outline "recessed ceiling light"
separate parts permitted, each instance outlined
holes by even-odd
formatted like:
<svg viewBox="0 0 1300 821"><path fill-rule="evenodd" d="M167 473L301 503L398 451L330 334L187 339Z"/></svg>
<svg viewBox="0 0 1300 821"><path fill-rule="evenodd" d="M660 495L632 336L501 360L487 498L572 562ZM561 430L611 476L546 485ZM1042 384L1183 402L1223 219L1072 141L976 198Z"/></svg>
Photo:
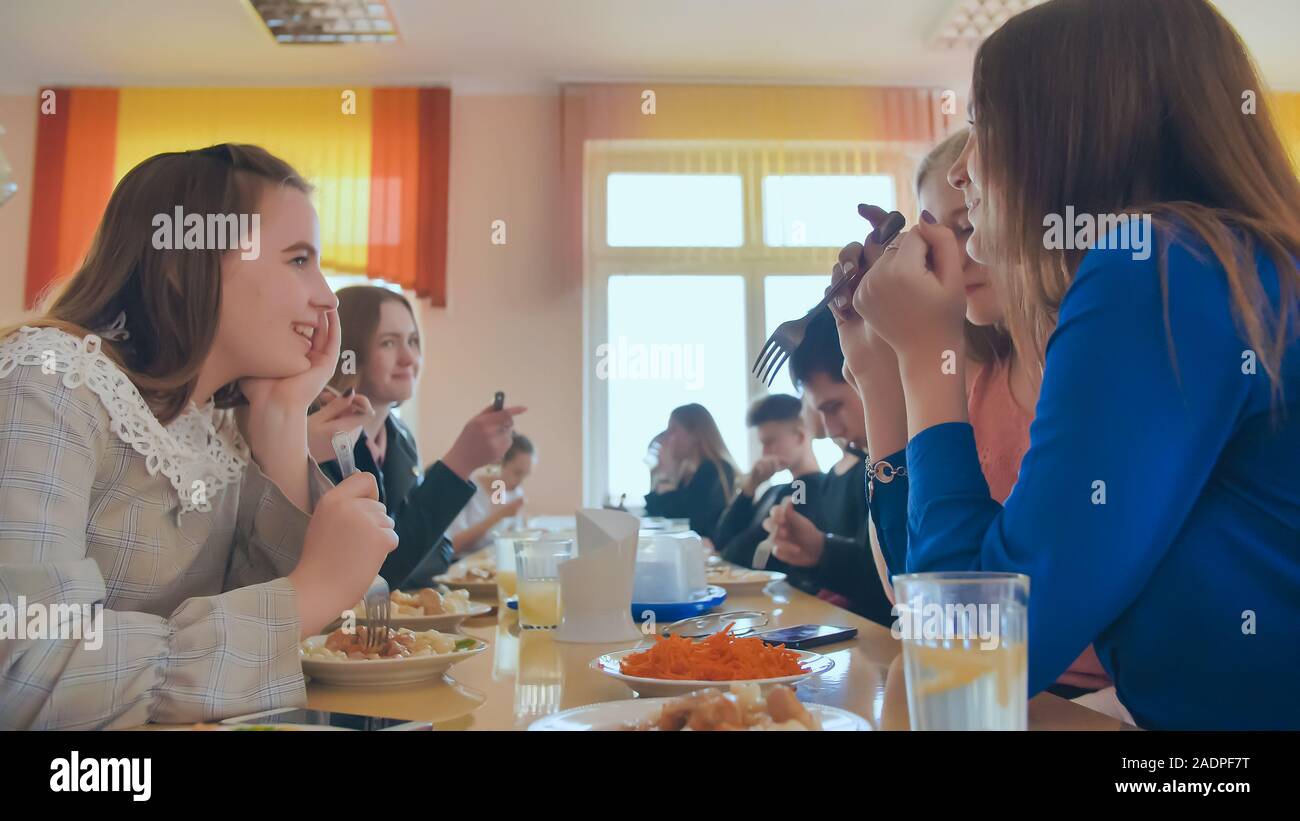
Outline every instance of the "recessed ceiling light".
<svg viewBox="0 0 1300 821"><path fill-rule="evenodd" d="M941 48L975 48L1010 17L1028 8L1042 4L1045 0L955 0L949 10L939 21L931 38L931 44Z"/></svg>
<svg viewBox="0 0 1300 821"><path fill-rule="evenodd" d="M303 44L375 42L394 43L398 41L396 23L386 0L248 0L251 7L259 16L276 42L282 44ZM378 38L370 32L386 32Z"/></svg>

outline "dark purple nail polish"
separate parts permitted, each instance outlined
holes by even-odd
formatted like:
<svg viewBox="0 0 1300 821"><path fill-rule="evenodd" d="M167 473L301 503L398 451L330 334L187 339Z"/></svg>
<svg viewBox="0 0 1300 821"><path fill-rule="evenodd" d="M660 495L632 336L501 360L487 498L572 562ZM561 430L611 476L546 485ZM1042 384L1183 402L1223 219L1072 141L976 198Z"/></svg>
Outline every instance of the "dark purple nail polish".
<svg viewBox="0 0 1300 821"><path fill-rule="evenodd" d="M925 222L929 224L936 224L937 222L936 218L927 210L923 210L921 213L921 219Z"/></svg>

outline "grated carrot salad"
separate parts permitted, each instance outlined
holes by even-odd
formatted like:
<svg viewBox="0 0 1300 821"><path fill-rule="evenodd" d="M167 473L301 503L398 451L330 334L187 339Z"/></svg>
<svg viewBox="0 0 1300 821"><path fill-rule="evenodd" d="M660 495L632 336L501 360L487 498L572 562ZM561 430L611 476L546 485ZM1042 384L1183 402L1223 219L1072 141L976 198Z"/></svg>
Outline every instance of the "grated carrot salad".
<svg viewBox="0 0 1300 821"><path fill-rule="evenodd" d="M796 675L806 672L800 663L798 654L780 645L767 645L757 637L740 638L731 633L735 623L697 643L680 636L657 637L654 645L644 651L630 654L621 660L620 669L623 674L638 677L672 680L725 681L773 678Z"/></svg>

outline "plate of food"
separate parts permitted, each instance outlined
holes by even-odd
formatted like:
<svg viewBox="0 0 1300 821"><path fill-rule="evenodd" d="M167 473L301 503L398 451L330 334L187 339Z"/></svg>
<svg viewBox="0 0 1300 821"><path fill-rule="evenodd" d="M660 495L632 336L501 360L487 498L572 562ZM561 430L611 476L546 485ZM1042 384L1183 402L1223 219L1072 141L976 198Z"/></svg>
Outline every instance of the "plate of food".
<svg viewBox="0 0 1300 821"><path fill-rule="evenodd" d="M755 637L736 637L730 626L698 642L681 636L656 637L650 646L606 653L593 660L590 666L600 672L620 680L642 697L674 696L724 684L754 684L764 687L780 684L790 685L833 669L834 660L813 652L791 650L779 645L770 645Z"/></svg>
<svg viewBox="0 0 1300 821"><path fill-rule="evenodd" d="M443 594L431 588L425 588L412 592L394 591L390 593L391 609L390 626L394 628L405 628L413 631L434 630L453 633L465 619L485 615L493 611L492 605L470 600L470 592L462 588ZM352 607L358 621L364 621L366 617L364 601Z"/></svg>
<svg viewBox="0 0 1300 821"><path fill-rule="evenodd" d="M706 577L709 584L724 588L730 596L759 594L768 585L788 578L784 572L756 570L728 563L719 563L708 567Z"/></svg>
<svg viewBox="0 0 1300 821"><path fill-rule="evenodd" d="M728 692L711 688L676 697L631 699L587 705L540 718L529 726L530 731L606 731L611 730L656 731L861 731L872 729L870 723L860 716L840 708L799 702L791 688L779 684L764 692L757 684L731 685Z"/></svg>
<svg viewBox="0 0 1300 821"><path fill-rule="evenodd" d="M459 562L452 565L445 574L434 577L433 581L443 584L451 588L466 590L470 596L495 596L497 592L497 578L495 564L488 562Z"/></svg>
<svg viewBox="0 0 1300 821"><path fill-rule="evenodd" d="M367 627L363 625L350 632L341 627L329 634L309 637L300 643L300 656L303 673L323 683L350 686L377 686L413 683L439 677L453 665L486 650L487 643L479 639L432 630L418 631L389 628L387 639L378 651L365 651L364 644Z"/></svg>

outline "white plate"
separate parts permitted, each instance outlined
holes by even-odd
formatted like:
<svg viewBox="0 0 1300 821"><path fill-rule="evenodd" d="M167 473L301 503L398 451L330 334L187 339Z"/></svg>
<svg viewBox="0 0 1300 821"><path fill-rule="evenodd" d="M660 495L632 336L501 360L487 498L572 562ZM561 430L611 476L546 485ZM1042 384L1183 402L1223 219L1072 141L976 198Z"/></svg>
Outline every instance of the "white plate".
<svg viewBox="0 0 1300 821"><path fill-rule="evenodd" d="M735 684L753 683L765 687L778 684L792 685L813 676L823 674L834 667L834 659L813 652L792 650L800 657L799 661L807 668L807 672L801 674L776 678L727 681L676 680L642 678L623 674L620 669L620 662L627 655L641 651L645 648L634 648L603 654L590 663L591 668L624 682L641 697L679 696L703 688L725 688Z"/></svg>
<svg viewBox="0 0 1300 821"><path fill-rule="evenodd" d="M433 581L454 589L466 589L471 596L497 596L497 584L496 580L486 581L464 577L457 577L444 574L433 577Z"/></svg>
<svg viewBox="0 0 1300 821"><path fill-rule="evenodd" d="M464 613L456 613L427 616L401 616L393 615L390 620L390 626L395 629L404 628L418 632L432 629L445 633L454 633L464 620L490 614L495 609L493 605L476 601L469 601L470 609ZM327 634L343 624L339 618L326 627ZM367 619L363 616L357 620L357 624L368 624Z"/></svg>
<svg viewBox="0 0 1300 821"><path fill-rule="evenodd" d="M436 615L429 615L417 616L412 615L400 616L392 615L390 622L392 629L403 628L418 632L432 629L445 633L454 633L464 620L482 616L492 612L494 606L480 602L470 601L468 612Z"/></svg>
<svg viewBox="0 0 1300 821"><path fill-rule="evenodd" d="M348 686L380 686L413 683L439 677L455 664L486 650L489 645L478 638L476 647L447 654L435 654L389 659L330 659L301 657L302 671L321 683ZM319 635L306 638L302 643L309 647L320 646L329 636Z"/></svg>
<svg viewBox="0 0 1300 821"><path fill-rule="evenodd" d="M540 718L527 727L531 731L567 731L620 730L627 722L640 722L653 716L669 698L640 698L587 705ZM863 731L872 730L870 723L858 715L839 708L805 702L804 707L819 718L824 731Z"/></svg>
<svg viewBox="0 0 1300 821"><path fill-rule="evenodd" d="M724 588L730 596L751 595L759 594L770 584L787 579L787 574L775 571L745 570L741 576L737 577L729 575L718 575L711 572L705 575L709 584Z"/></svg>

